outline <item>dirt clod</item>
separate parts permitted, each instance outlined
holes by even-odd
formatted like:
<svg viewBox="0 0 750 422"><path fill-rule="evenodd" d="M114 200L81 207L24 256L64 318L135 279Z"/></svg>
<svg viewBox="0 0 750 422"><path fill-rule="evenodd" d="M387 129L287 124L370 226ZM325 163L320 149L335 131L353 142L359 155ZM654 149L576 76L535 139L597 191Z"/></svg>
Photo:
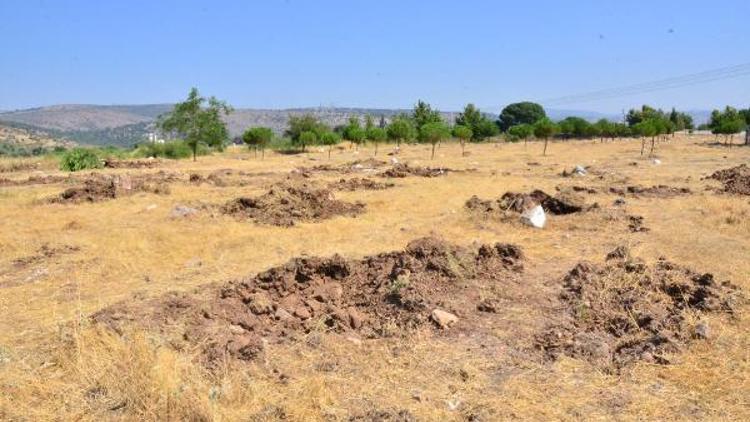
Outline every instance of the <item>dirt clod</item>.
<svg viewBox="0 0 750 422"><path fill-rule="evenodd" d="M381 173L381 177L398 178L404 178L409 176L430 177L437 177L446 175L453 170L446 168L436 168L416 166L410 166L404 163L398 163Z"/></svg>
<svg viewBox="0 0 750 422"><path fill-rule="evenodd" d="M650 266L638 259L631 258L626 248L620 247L608 255L607 261L601 265L579 262L563 279L563 291L559 297L565 309L562 322L551 327L538 337L537 346L549 357L554 358L563 355L584 359L608 371L616 371L627 365L640 360L664 364L670 363L670 355L679 351L696 335L689 322L691 316L714 312L733 313L740 298L739 289L728 281L718 282L712 274L697 273L661 258Z"/></svg>
<svg viewBox="0 0 750 422"><path fill-rule="evenodd" d="M563 190L559 192L555 196L551 196L540 190L535 190L527 194L526 193L506 192L500 199L494 200L482 200L475 196L469 199L464 206L470 210L479 211L485 213L492 213L510 211L521 213L540 204L548 213L559 215L569 214L583 211L591 208L579 194L570 190Z"/></svg>
<svg viewBox="0 0 750 422"><path fill-rule="evenodd" d="M162 177L132 177L128 175L105 175L93 173L81 181L83 182L76 186L68 188L56 197L52 198L49 202L58 203L69 203L96 202L118 198L119 197L131 195L138 192L145 192L159 194L170 194L169 186L163 181Z"/></svg>
<svg viewBox="0 0 750 422"><path fill-rule="evenodd" d="M355 216L364 212L365 207L364 203L350 203L342 201L336 199L331 191L326 189L316 189L306 184L292 184L282 183L274 186L265 194L255 197L243 197L230 201L221 208L222 213L242 218L251 219L259 223L281 226L292 226L297 222L319 221L341 215L346 216Z"/></svg>
<svg viewBox="0 0 750 422"><path fill-rule="evenodd" d="M664 185L655 185L650 187L646 187L638 185L631 185L624 187L610 187L610 193L622 196L641 197L664 198L668 198L691 194L690 188L680 188Z"/></svg>

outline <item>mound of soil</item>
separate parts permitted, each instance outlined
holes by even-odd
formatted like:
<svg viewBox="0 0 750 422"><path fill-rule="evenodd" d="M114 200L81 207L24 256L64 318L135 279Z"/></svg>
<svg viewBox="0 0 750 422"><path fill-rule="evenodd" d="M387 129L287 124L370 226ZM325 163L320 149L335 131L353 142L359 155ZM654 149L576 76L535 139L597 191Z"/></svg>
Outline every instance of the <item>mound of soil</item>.
<svg viewBox="0 0 750 422"><path fill-rule="evenodd" d="M715 180L720 181L723 185L724 192L741 195L750 195L750 168L745 164L744 164L728 169L719 170L713 173L709 178Z"/></svg>
<svg viewBox="0 0 750 422"><path fill-rule="evenodd" d="M170 190L161 176L132 177L128 175L103 175L93 173L84 179L80 185L69 188L64 191L58 196L51 199L50 202L57 203L68 203L97 202L116 198L133 194L137 192L146 192L160 194L169 194Z"/></svg>
<svg viewBox="0 0 750 422"><path fill-rule="evenodd" d="M33 175L25 179L20 180L16 180L5 178L0 178L0 186L25 186L41 184L49 184L60 183L69 180L69 178L65 176L45 175Z"/></svg>
<svg viewBox="0 0 750 422"><path fill-rule="evenodd" d="M296 258L281 266L273 268L249 278L189 294L173 294L138 306L128 301L93 314L92 319L119 331L125 323L131 322L159 329L178 348L200 348L207 363L218 362L227 355L244 360L254 359L262 350L264 342L280 340L317 330L351 333L369 338L406 334L417 328L438 327L430 318L436 307L453 313L463 320L476 314L480 288L514 279L523 268L523 253L516 245L498 243L471 250L448 243L438 238L428 237L411 241L404 250L368 256L358 260L348 260L336 255L326 258L310 257Z"/></svg>
<svg viewBox="0 0 750 422"><path fill-rule="evenodd" d="M621 188L619 187L610 187L610 193L623 196L642 197L668 198L677 196L688 195L692 193L689 188L680 188L663 185L656 185L649 187L634 185Z"/></svg>
<svg viewBox="0 0 750 422"><path fill-rule="evenodd" d="M108 158L104 160L104 168L126 168L130 169L149 168L153 168L159 166L162 161L154 159L134 160L123 160L112 158Z"/></svg>
<svg viewBox="0 0 750 422"><path fill-rule="evenodd" d="M633 362L642 361L664 364L669 363L669 355L680 350L693 339L700 336L691 324L694 316L712 312L733 312L740 298L738 288L730 283L715 281L713 274L700 274L660 258L652 267L640 260L631 258L627 248L619 247L608 255L603 266L581 261L564 278L560 299L564 307L564 316L560 324L551 327L537 338L537 345L550 359L563 355L585 359L607 371L616 371Z"/></svg>
<svg viewBox="0 0 750 422"><path fill-rule="evenodd" d="M521 213L540 204L547 212L557 215L564 215L583 211L594 207L586 204L584 198L575 192L568 190L563 190L559 192L553 197L540 190L535 190L530 193L526 193L506 192L500 199L494 200L482 200L475 196L469 199L465 205L469 210L473 210L488 213L511 211Z"/></svg>
<svg viewBox="0 0 750 422"><path fill-rule="evenodd" d="M337 172L347 174L361 172L372 172L388 163L384 161L371 158L368 159L358 160L338 165L323 164L310 167L302 167L295 170L297 172L303 174L309 174L313 172Z"/></svg>
<svg viewBox="0 0 750 422"><path fill-rule="evenodd" d="M316 189L306 184L293 184L281 183L274 186L266 193L257 197L243 197L230 201L220 209L223 213L246 219L251 219L259 223L280 226L292 226L297 222L319 221L341 215L348 216L355 216L364 212L365 207L363 203L350 203L342 201L336 199L331 191L326 189Z"/></svg>
<svg viewBox="0 0 750 422"><path fill-rule="evenodd" d="M328 189L346 191L369 190L382 190L394 187L396 185L392 183L379 182L366 178L353 178L349 179L341 179L337 182L333 182L328 185Z"/></svg>
<svg viewBox="0 0 750 422"><path fill-rule="evenodd" d="M380 174L382 177L397 178L404 178L409 176L430 177L436 177L446 175L452 170L448 168L435 168L416 166L412 167L407 164L399 163L394 165Z"/></svg>

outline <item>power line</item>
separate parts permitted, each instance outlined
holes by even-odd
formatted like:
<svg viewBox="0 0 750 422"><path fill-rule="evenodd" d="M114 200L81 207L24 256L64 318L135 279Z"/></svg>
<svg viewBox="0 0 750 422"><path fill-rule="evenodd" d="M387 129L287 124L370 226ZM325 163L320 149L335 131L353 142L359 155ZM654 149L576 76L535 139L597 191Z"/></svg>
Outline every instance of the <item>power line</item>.
<svg viewBox="0 0 750 422"><path fill-rule="evenodd" d="M737 78L750 75L750 62L681 76L668 78L655 81L614 88L606 89L585 93L552 98L540 102L545 105L561 105L587 102L620 97L651 92L682 87L692 86L714 81Z"/></svg>

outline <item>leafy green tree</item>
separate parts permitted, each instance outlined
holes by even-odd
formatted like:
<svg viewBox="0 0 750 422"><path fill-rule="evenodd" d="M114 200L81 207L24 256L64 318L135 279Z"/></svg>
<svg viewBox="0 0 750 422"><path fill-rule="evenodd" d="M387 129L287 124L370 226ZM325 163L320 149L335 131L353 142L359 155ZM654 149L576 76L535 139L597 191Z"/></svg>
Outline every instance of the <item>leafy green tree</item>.
<svg viewBox="0 0 750 422"><path fill-rule="evenodd" d="M499 130L496 124L482 114L480 110L470 103L466 105L463 111L456 118L456 125L464 126L468 128L472 131L472 141L478 142L498 134Z"/></svg>
<svg viewBox="0 0 750 422"><path fill-rule="evenodd" d="M602 118L592 125L596 130L603 143L605 138L614 138L616 135L616 131L615 124L606 119Z"/></svg>
<svg viewBox="0 0 750 422"><path fill-rule="evenodd" d="M376 157L378 149L378 145L386 140L387 140L387 134L386 130L379 127L372 127L366 131L367 140L374 144L375 147L374 154Z"/></svg>
<svg viewBox="0 0 750 422"><path fill-rule="evenodd" d="M302 151L305 151L306 146L315 144L318 140L318 135L313 131L304 131L298 136L296 142L293 138L292 143L296 145L300 145L302 147Z"/></svg>
<svg viewBox="0 0 750 422"><path fill-rule="evenodd" d="M529 102L519 102L508 105L501 111L498 123L502 131L505 131L512 126L520 124L534 124L538 121L546 117L546 114L543 107L537 103Z"/></svg>
<svg viewBox="0 0 750 422"><path fill-rule="evenodd" d="M523 139L526 146L528 140L534 133L534 126L530 124L518 124L508 128L507 133L512 141Z"/></svg>
<svg viewBox="0 0 750 422"><path fill-rule="evenodd" d="M472 139L473 134L471 129L467 126L457 124L454 127L452 132L453 136L459 139L462 151L462 156L465 155L465 145L468 140Z"/></svg>
<svg viewBox="0 0 750 422"><path fill-rule="evenodd" d="M655 123L655 119L649 119L640 121L632 125L632 130L633 134L642 138L642 145L640 155L642 156L645 150L645 146L646 138L653 138L658 135L658 128Z"/></svg>
<svg viewBox="0 0 750 422"><path fill-rule="evenodd" d="M320 140L320 144L328 146L328 158L331 159L331 153L333 146L339 143L341 139L340 134L333 132L326 132L321 135Z"/></svg>
<svg viewBox="0 0 750 422"><path fill-rule="evenodd" d="M570 116L558 122L559 132L565 139L571 138L583 138L590 137L594 132L589 122L582 118L573 116Z"/></svg>
<svg viewBox="0 0 750 422"><path fill-rule="evenodd" d="M299 141L299 138L303 132L313 132L318 139L323 133L330 131L329 127L321 122L314 116L311 114L306 114L301 116L289 116L288 129L285 131L285 135L291 138L293 144L304 144Z"/></svg>
<svg viewBox="0 0 750 422"><path fill-rule="evenodd" d="M414 107L412 114L412 119L418 132L421 131L422 126L431 123L441 123L442 121L439 111L433 110L429 104L419 99L417 103Z"/></svg>
<svg viewBox="0 0 750 422"><path fill-rule="evenodd" d="M343 133L343 138L349 141L353 144L357 144L357 149L361 143L363 143L366 138L366 134L365 130L361 127L360 122L358 117L353 116L350 117L348 125L344 128Z"/></svg>
<svg viewBox="0 0 750 422"><path fill-rule="evenodd" d="M193 153L193 160L196 161L197 150L199 145L207 145L221 150L229 137L228 129L221 118L232 112L232 108L222 101L217 100L214 96L207 99L201 96L196 88L192 88L186 101L176 104L171 112L159 117L156 125L165 133L172 133L183 139L185 143L189 145Z"/></svg>
<svg viewBox="0 0 750 422"><path fill-rule="evenodd" d="M673 126L675 131L690 130L694 129L694 125L692 116L686 113L676 111L673 107L669 115L669 119Z"/></svg>
<svg viewBox="0 0 750 422"><path fill-rule="evenodd" d="M636 109L631 109L627 114L625 119L629 126L633 126L643 121L651 119L657 119L666 117L665 113L661 110L656 109L647 105L643 105L640 110Z"/></svg>
<svg viewBox="0 0 750 422"><path fill-rule="evenodd" d="M557 125L548 118L544 117L536 122L534 125L534 136L540 139L544 139L544 148L543 155L546 155L546 152L549 138L553 136L557 133L559 129Z"/></svg>
<svg viewBox="0 0 750 422"><path fill-rule="evenodd" d="M430 122L432 123L427 123L422 126L419 131L419 141L432 144L432 148L431 159L434 159L435 148L438 143L445 139L449 138L451 134L450 128L442 122Z"/></svg>
<svg viewBox="0 0 750 422"><path fill-rule="evenodd" d="M733 143L733 136L738 133L746 129L747 123L745 117L735 108L728 106L723 110L725 111L714 110L711 116L711 120L709 124L713 133L717 135L724 135L726 140L725 142L731 147Z"/></svg>
<svg viewBox="0 0 750 422"><path fill-rule="evenodd" d="M257 157L257 150L260 149L261 151L262 158L264 158L264 153L266 146L272 141L274 134L271 128L263 127L255 127L247 130L243 133L242 139L248 146L253 147Z"/></svg>
<svg viewBox="0 0 750 422"><path fill-rule="evenodd" d="M387 132L389 139L397 142L397 146L400 147L401 142L408 142L416 137L416 131L410 119L403 117L396 117L387 128Z"/></svg>

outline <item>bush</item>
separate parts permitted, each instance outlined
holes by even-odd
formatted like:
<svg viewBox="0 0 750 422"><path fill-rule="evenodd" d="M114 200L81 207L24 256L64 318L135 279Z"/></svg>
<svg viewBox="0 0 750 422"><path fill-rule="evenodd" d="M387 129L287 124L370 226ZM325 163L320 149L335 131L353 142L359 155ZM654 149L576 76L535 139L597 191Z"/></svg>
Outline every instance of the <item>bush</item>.
<svg viewBox="0 0 750 422"><path fill-rule="evenodd" d="M93 150L84 148L74 148L64 154L59 165L61 170L73 172L88 169L102 168L103 164L99 156Z"/></svg>
<svg viewBox="0 0 750 422"><path fill-rule="evenodd" d="M182 141L173 141L160 144L150 143L139 145L135 152L135 156L140 157L168 158L169 159L182 159L192 157L192 149L188 144ZM197 155L207 155L209 152L209 148L199 143L197 150Z"/></svg>

